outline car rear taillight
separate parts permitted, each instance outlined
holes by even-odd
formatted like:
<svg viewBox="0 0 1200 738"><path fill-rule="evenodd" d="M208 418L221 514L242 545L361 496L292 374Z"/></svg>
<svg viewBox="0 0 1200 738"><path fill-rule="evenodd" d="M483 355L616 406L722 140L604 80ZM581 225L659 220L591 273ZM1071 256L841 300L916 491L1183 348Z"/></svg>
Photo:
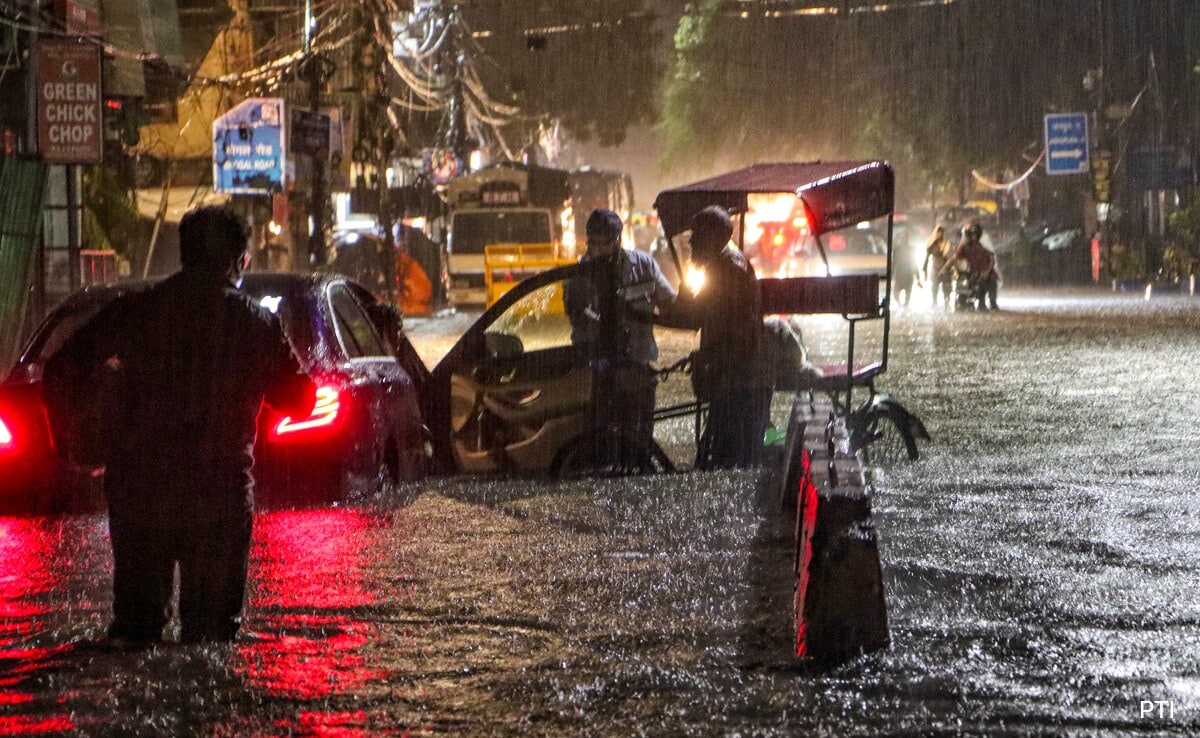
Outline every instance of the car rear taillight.
<svg viewBox="0 0 1200 738"><path fill-rule="evenodd" d="M12 450L15 446L13 435L4 419L0 416L0 452Z"/></svg>
<svg viewBox="0 0 1200 738"><path fill-rule="evenodd" d="M281 437L318 429L328 428L334 424L338 417L341 404L339 391L336 387L326 385L318 387L316 391L316 401L312 412L306 419L294 420L290 417L285 417L276 424L274 431L275 437Z"/></svg>

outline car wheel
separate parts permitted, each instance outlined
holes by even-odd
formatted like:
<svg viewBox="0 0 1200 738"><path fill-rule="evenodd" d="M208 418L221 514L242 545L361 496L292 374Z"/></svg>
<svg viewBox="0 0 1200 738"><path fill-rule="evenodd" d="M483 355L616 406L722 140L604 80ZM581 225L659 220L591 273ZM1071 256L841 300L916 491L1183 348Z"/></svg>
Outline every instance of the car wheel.
<svg viewBox="0 0 1200 738"><path fill-rule="evenodd" d="M560 449L551 465L550 471L552 479L561 480L578 479L587 476L596 471L592 450L591 438L585 434L577 437Z"/></svg>
<svg viewBox="0 0 1200 738"><path fill-rule="evenodd" d="M417 482L426 478L433 470L433 450L432 437L426 425L419 424L409 432L403 450L399 450L397 454L398 459L396 467L397 480L404 482Z"/></svg>
<svg viewBox="0 0 1200 738"><path fill-rule="evenodd" d="M400 455L397 449L397 445L394 439L389 439L385 452L382 466L380 473L385 479L387 486L393 486L402 480L402 471Z"/></svg>

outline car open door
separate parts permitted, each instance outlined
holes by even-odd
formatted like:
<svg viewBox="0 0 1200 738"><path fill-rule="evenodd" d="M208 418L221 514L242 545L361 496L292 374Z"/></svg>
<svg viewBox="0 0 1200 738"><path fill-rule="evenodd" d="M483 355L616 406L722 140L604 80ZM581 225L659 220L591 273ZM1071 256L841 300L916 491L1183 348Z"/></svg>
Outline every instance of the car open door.
<svg viewBox="0 0 1200 738"><path fill-rule="evenodd" d="M433 433L438 460L443 469L473 472L500 471L545 471L551 469L562 449L581 434L590 397L590 371L571 339L571 326L563 305L564 286L568 280L589 276L590 266L577 264L546 271L521 282L476 321L432 372L423 394L423 413Z"/></svg>

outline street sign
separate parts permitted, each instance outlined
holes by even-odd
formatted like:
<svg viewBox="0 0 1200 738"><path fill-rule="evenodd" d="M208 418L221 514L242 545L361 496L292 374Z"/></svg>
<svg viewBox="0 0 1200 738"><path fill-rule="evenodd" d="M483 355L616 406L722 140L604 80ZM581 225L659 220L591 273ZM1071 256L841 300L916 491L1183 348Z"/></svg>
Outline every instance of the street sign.
<svg viewBox="0 0 1200 738"><path fill-rule="evenodd" d="M1046 173L1052 175L1087 173L1089 169L1089 144L1087 115L1082 113L1050 114L1045 116Z"/></svg>
<svg viewBox="0 0 1200 738"><path fill-rule="evenodd" d="M443 185L449 183L462 169L462 163L451 151L444 149L434 149L425 151L424 158L425 169L430 175L431 180L437 185Z"/></svg>
<svg viewBox="0 0 1200 738"><path fill-rule="evenodd" d="M101 34L100 13L97 0L61 0L57 3L59 17L63 19L67 33L73 35L86 35L97 36Z"/></svg>
<svg viewBox="0 0 1200 738"><path fill-rule="evenodd" d="M38 154L45 162L67 164L88 164L101 162L103 157L102 132L101 57L99 45L68 39L42 39L37 42L35 65Z"/></svg>
<svg viewBox="0 0 1200 738"><path fill-rule="evenodd" d="M284 102L282 98L249 98L213 121L213 138L214 191L227 194L262 194L281 191L284 178L285 155Z"/></svg>
<svg viewBox="0 0 1200 738"><path fill-rule="evenodd" d="M328 159L331 145L331 120L329 115L323 112L313 112L302 109L293 109L291 113L292 118L291 133L291 149L294 154L299 153Z"/></svg>
<svg viewBox="0 0 1200 738"><path fill-rule="evenodd" d="M1177 148L1168 146L1157 146L1137 149L1129 154L1128 181L1129 187L1134 190L1149 190L1186 189L1191 181L1191 168L1188 156Z"/></svg>

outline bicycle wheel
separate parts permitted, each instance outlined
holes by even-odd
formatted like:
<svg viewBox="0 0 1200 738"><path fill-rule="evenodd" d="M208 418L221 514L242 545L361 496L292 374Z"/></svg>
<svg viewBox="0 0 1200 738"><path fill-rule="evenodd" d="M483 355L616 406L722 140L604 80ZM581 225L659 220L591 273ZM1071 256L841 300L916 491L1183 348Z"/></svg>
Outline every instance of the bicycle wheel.
<svg viewBox="0 0 1200 738"><path fill-rule="evenodd" d="M913 461L919 458L919 451L914 437L889 414L884 411L871 414L866 426L868 439L862 450L864 459L868 464L882 466L894 466Z"/></svg>

